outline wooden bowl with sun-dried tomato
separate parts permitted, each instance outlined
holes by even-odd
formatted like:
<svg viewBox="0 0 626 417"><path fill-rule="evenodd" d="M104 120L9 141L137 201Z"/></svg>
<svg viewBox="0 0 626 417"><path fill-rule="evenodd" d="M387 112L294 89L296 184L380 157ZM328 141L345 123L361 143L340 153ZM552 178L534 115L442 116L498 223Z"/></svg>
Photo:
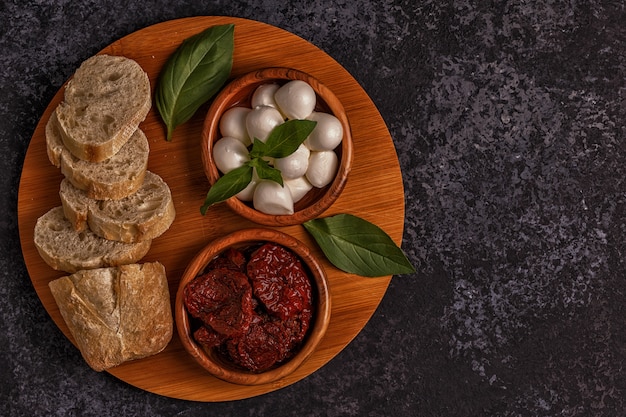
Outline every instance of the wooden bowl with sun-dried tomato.
<svg viewBox="0 0 626 417"><path fill-rule="evenodd" d="M187 267L180 282L175 301L175 318L179 335L184 347L197 363L217 378L237 384L254 385L276 381L292 373L312 354L324 336L330 320L331 300L324 270L305 244L293 237L277 230L261 228L254 228L237 231L213 241L200 251Z"/></svg>

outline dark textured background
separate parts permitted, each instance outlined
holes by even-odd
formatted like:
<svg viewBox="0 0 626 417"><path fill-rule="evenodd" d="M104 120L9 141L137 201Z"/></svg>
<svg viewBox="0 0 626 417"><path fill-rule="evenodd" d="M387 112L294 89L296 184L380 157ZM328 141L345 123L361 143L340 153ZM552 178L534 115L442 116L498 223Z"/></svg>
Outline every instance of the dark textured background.
<svg viewBox="0 0 626 417"><path fill-rule="evenodd" d="M198 416L219 415L258 416L626 416L626 163L626 24L624 1L361 1L135 1L3 0L0 4L0 162L2 202L0 264L0 414L4 416ZM20 251L17 224L17 193L22 163L34 128L50 99L81 62L118 38L154 23L194 15L230 15L262 21L293 32L329 53L359 81L378 107L392 134L402 168L406 195L406 218L403 248L419 272L395 278L373 319L349 346L325 367L297 384L257 398L234 402L207 404L169 399L143 392L105 373L92 372L48 317L30 283Z"/></svg>

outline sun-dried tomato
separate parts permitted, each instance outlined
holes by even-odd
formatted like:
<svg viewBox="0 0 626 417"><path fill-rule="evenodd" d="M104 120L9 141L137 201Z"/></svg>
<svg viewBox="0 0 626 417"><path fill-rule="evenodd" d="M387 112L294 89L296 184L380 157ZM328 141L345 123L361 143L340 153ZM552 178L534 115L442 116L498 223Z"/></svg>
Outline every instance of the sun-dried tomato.
<svg viewBox="0 0 626 417"><path fill-rule="evenodd" d="M253 309L252 304L251 287L245 274L227 269L215 269L197 277L189 283L185 289L185 304L187 309L192 316L199 319L214 330L229 337L237 336L246 332L251 321Z"/></svg>
<svg viewBox="0 0 626 417"><path fill-rule="evenodd" d="M254 294L269 311L282 319L286 320L305 309L311 306L311 283L298 257L290 251L283 247L272 243L267 243L253 252L247 266L247 272L252 284Z"/></svg>
<svg viewBox="0 0 626 417"><path fill-rule="evenodd" d="M280 321L274 320L269 316L265 314L261 315L256 314L254 317L247 333L241 337L236 339L230 339L226 345L229 355L234 362L243 367L256 372L263 371L271 367L276 363L285 359L289 353L287 336L283 330Z"/></svg>
<svg viewBox="0 0 626 417"><path fill-rule="evenodd" d="M211 261L205 270L209 270L223 268L235 270L246 273L246 263L247 261L245 255L240 251L236 249L232 248L228 248Z"/></svg>
<svg viewBox="0 0 626 417"><path fill-rule="evenodd" d="M282 323L285 334L288 335L288 343L289 349L291 349L298 345L304 338L309 328L312 316L312 312L310 308L302 310L299 314L292 317Z"/></svg>
<svg viewBox="0 0 626 417"><path fill-rule="evenodd" d="M310 280L299 258L285 247L271 243L243 251L232 249L226 250L212 261L207 268L207 272L193 280L185 289L185 304L190 314L202 321L203 325L194 331L194 340L208 348L217 347L235 363L253 372L261 372L289 358L306 336L312 317L312 289Z"/></svg>
<svg viewBox="0 0 626 417"><path fill-rule="evenodd" d="M209 348L219 346L226 341L228 337L222 334L217 332L210 327L205 325L202 325L193 333L194 339L199 343Z"/></svg>

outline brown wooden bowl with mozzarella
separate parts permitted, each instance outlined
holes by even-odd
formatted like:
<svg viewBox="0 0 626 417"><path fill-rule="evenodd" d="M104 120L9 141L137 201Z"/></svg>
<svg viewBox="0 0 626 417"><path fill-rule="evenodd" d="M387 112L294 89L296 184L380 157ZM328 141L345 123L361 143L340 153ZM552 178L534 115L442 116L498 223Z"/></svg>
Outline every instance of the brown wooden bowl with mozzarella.
<svg viewBox="0 0 626 417"><path fill-rule="evenodd" d="M202 135L202 156L205 173L212 186L225 172L240 163L254 138L262 140L269 130L282 120L303 119L314 120L318 123L311 134L297 151L290 157L269 161L282 172L285 187L279 188L277 183L269 184L267 180L254 179L252 184L239 194L226 200L226 204L234 211L251 221L268 226L284 226L302 223L315 218L328 209L339 197L347 182L353 159L353 146L350 125L345 111L340 101L331 90L314 77L296 69L278 67L261 69L244 75L230 82L215 98L206 115Z"/></svg>

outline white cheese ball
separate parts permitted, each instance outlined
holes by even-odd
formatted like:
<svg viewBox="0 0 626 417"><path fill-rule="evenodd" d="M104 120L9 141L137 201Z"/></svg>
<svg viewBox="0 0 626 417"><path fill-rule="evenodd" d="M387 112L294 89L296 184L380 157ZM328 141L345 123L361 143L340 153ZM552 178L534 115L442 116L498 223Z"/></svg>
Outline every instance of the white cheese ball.
<svg viewBox="0 0 626 417"><path fill-rule="evenodd" d="M277 158L273 160L274 167L280 170L282 175L283 179L291 179L301 177L305 174L308 168L310 151L303 143L293 153L283 158Z"/></svg>
<svg viewBox="0 0 626 417"><path fill-rule="evenodd" d="M246 117L246 128L249 136L252 141L256 138L263 142L266 141L269 134L275 127L283 123L284 121L283 117L279 111L275 108L267 106L258 106L251 110Z"/></svg>
<svg viewBox="0 0 626 417"><path fill-rule="evenodd" d="M255 209L267 214L276 215L286 215L293 214L294 212L293 200L289 189L273 181L267 180L260 180L255 189L253 199L253 205Z"/></svg>
<svg viewBox="0 0 626 417"><path fill-rule="evenodd" d="M343 127L338 118L331 114L322 112L314 112L306 118L317 123L315 127L304 143L310 150L319 151L333 150L340 144L343 138Z"/></svg>
<svg viewBox="0 0 626 417"><path fill-rule="evenodd" d="M316 104L316 95L314 90L307 82L300 80L292 80L280 87L276 92L274 96L275 101L282 113L289 119L304 119L312 113Z"/></svg>
<svg viewBox="0 0 626 417"><path fill-rule="evenodd" d="M304 176L297 178L284 180L284 184L289 190L291 194L293 202L296 203L304 197L313 187L311 183L307 180L308 179Z"/></svg>
<svg viewBox="0 0 626 417"><path fill-rule="evenodd" d="M259 181L258 175L256 174L256 170L253 170L253 174L251 182L244 189L235 195L241 201L249 202L253 200L255 189Z"/></svg>
<svg viewBox="0 0 626 417"><path fill-rule="evenodd" d="M333 181L337 171L339 163L337 155L332 151L316 151L311 153L309 160L309 165L306 173L306 177L313 186L319 188L326 186Z"/></svg>
<svg viewBox="0 0 626 417"><path fill-rule="evenodd" d="M224 137L215 142L213 149L213 159L218 169L224 174L225 174L236 168L240 167L250 160L248 149L240 140L232 137Z"/></svg>
<svg viewBox="0 0 626 417"><path fill-rule="evenodd" d="M256 88L252 96L251 101L251 107L254 108L260 106L267 106L277 108L277 105L273 96L280 86L274 83L269 83L267 84L263 84Z"/></svg>
<svg viewBox="0 0 626 417"><path fill-rule="evenodd" d="M233 137L241 141L247 146L251 144L251 141L246 128L246 118L248 114L252 109L245 107L233 107L224 112L219 123L219 128L223 137Z"/></svg>

